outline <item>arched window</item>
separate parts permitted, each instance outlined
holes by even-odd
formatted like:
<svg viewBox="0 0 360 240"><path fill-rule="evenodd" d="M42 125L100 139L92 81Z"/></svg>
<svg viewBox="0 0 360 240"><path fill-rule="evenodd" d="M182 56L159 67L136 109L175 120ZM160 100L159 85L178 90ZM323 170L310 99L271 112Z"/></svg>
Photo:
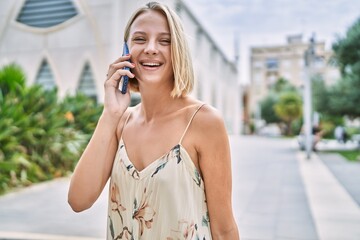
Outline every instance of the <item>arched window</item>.
<svg viewBox="0 0 360 240"><path fill-rule="evenodd" d="M181 17L181 12L183 7L182 6L180 2L177 2L175 6L175 10L177 14Z"/></svg>
<svg viewBox="0 0 360 240"><path fill-rule="evenodd" d="M35 82L37 84L42 85L45 90L51 90L56 87L56 86L52 72L50 67L47 61L45 60L43 60L37 75Z"/></svg>
<svg viewBox="0 0 360 240"><path fill-rule="evenodd" d="M87 62L84 67L81 75L80 80L78 87L78 91L83 93L88 96L96 100L97 98L96 86L95 83L93 75L91 69L90 64Z"/></svg>
<svg viewBox="0 0 360 240"><path fill-rule="evenodd" d="M78 13L76 8L71 0L53 0L49 1L39 0L26 0L19 13L16 20L19 22L29 26L40 28L46 28L54 26L60 24L77 15Z"/></svg>

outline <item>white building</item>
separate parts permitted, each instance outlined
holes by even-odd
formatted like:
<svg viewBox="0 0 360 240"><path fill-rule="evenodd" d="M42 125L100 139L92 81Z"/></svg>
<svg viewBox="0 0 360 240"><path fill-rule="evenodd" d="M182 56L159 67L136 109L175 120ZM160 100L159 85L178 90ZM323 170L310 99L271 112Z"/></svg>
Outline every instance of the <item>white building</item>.
<svg viewBox="0 0 360 240"><path fill-rule="evenodd" d="M40 83L46 88L57 87L60 97L80 91L102 102L104 96L103 85L109 65L122 54L123 32L127 21L134 10L149 1L117 0L54 0L50 1L38 0L0 0L0 67L14 61L23 68L27 76L28 84ZM183 21L192 54L197 82L192 94L205 102L214 106L222 113L230 133L239 133L240 119L240 91L238 81L239 74L236 64L228 59L195 17L183 1L177 0L162 1L177 11Z"/></svg>
<svg viewBox="0 0 360 240"><path fill-rule="evenodd" d="M250 64L251 70L250 98L248 102L249 115L252 113L257 115L260 107L259 102L266 97L270 89L276 82L280 78L285 79L294 86L300 89L303 87L305 70L305 63L304 56L305 52L309 47L309 42L303 41L302 35L292 35L287 37L287 43L280 45L265 46L251 47L251 54ZM314 75L321 76L327 85L332 85L339 79L340 75L338 68L329 63L333 53L332 51L325 48L325 42L316 42L315 44L316 60L313 67L314 69Z"/></svg>

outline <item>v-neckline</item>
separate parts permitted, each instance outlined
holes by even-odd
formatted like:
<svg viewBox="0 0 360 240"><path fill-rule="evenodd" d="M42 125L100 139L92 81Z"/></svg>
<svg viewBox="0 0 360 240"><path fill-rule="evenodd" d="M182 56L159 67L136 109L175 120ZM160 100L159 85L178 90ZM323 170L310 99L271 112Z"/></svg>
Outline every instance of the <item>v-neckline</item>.
<svg viewBox="0 0 360 240"><path fill-rule="evenodd" d="M134 174L138 174L138 178L140 179L146 176L147 176L147 174L153 172L150 170L152 170L159 166L161 161L165 159L168 156L178 147L180 153L180 148L182 148L181 144L179 143L174 146L168 151L161 156L157 158L141 170L138 170L133 163L130 158L127 151L126 145L122 138L121 137L119 144L120 150L122 147L125 155L125 159L124 157L123 161L128 171L132 170L137 172ZM165 161L161 162L165 164Z"/></svg>

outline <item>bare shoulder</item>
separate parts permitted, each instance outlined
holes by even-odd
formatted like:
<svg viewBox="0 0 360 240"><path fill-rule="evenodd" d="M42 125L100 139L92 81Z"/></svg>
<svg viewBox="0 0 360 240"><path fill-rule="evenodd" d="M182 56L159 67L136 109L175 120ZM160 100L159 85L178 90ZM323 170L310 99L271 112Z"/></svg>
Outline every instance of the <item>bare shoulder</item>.
<svg viewBox="0 0 360 240"><path fill-rule="evenodd" d="M116 132L116 136L118 140L120 140L122 133L123 128L126 121L130 115L136 108L138 106L133 106L135 107L128 107L126 111L124 113L119 121Z"/></svg>
<svg viewBox="0 0 360 240"><path fill-rule="evenodd" d="M193 130L195 134L195 141L199 152L204 147L208 147L214 144L221 142L227 141L227 133L223 118L220 112L212 106L206 104L201 107L193 121Z"/></svg>
<svg viewBox="0 0 360 240"><path fill-rule="evenodd" d="M206 132L210 131L214 131L216 132L220 130L219 128L224 128L224 122L223 118L221 114L218 110L211 106L207 104L204 104L199 110L194 121L194 125L201 130L206 130Z"/></svg>
<svg viewBox="0 0 360 240"><path fill-rule="evenodd" d="M198 111L194 120L203 124L205 119L208 124L214 124L217 120L220 124L223 120L223 119L220 112L215 108L210 105L203 102L197 99L191 97L187 97L185 101L185 105L187 109L191 112L195 109L199 107L200 107L199 111Z"/></svg>

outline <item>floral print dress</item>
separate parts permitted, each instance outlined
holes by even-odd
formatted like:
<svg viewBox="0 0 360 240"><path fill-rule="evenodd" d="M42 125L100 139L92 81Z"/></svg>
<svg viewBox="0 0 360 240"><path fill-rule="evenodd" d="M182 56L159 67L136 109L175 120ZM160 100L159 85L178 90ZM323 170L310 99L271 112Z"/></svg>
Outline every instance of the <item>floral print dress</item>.
<svg viewBox="0 0 360 240"><path fill-rule="evenodd" d="M131 240L211 240L210 226L203 181L198 171L186 150L181 144L181 142L196 113L203 105L196 109L189 122L179 143L175 146L166 154L156 160L141 171L136 170L128 156L124 142L120 139L118 148L113 166L110 183L108 214L107 239L116 240L124 239Z"/></svg>

